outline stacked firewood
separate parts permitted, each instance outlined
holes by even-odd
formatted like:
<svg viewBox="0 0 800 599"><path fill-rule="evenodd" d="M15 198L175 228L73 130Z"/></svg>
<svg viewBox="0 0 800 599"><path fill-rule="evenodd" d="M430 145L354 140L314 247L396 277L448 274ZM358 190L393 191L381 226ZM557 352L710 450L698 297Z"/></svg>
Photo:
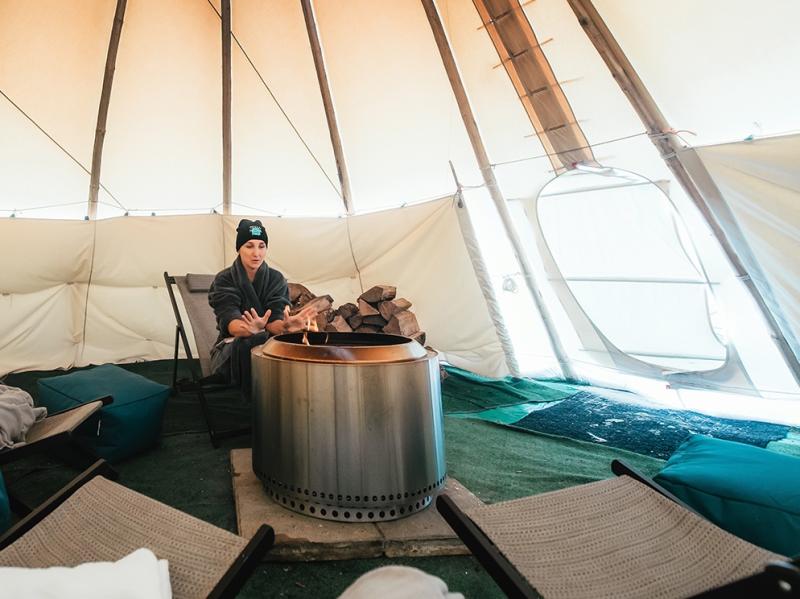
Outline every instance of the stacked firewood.
<svg viewBox="0 0 800 599"><path fill-rule="evenodd" d="M316 296L301 284L289 283L289 291L293 314L309 305L313 305L317 311L317 317L311 327L321 331L334 332L383 333L407 336L424 345L426 340L426 333L420 330L415 314L409 310L413 303L404 298L397 298L396 287L388 285L377 285L364 292L354 303L345 303L334 309L334 300L330 295Z"/></svg>

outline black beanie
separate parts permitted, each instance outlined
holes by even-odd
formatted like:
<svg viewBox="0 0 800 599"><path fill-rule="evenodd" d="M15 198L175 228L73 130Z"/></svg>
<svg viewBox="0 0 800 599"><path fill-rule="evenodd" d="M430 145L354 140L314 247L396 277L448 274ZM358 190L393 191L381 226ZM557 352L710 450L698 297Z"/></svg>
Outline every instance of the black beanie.
<svg viewBox="0 0 800 599"><path fill-rule="evenodd" d="M268 236L260 220L250 221L252 220L242 219L237 226L236 251L238 252L242 245L244 245L248 240L257 239L264 241L264 243L268 245Z"/></svg>

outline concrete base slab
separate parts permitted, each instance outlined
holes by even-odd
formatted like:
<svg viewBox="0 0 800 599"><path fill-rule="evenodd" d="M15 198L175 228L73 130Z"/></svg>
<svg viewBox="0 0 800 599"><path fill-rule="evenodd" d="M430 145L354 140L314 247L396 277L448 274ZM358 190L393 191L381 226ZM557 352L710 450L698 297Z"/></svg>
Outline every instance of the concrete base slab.
<svg viewBox="0 0 800 599"><path fill-rule="evenodd" d="M276 538L275 545L265 558L276 561L306 561L356 559L385 556L389 557L412 556L457 555L470 554L433 506L415 514L395 521L375 523L353 523L329 521L302 515L287 509L274 502L265 492L261 483L252 470L252 454L250 449L236 449L231 451L233 486L239 535L250 538L261 524L269 524L275 530ZM467 508L483 503L455 479L447 478L445 490L461 508Z"/></svg>

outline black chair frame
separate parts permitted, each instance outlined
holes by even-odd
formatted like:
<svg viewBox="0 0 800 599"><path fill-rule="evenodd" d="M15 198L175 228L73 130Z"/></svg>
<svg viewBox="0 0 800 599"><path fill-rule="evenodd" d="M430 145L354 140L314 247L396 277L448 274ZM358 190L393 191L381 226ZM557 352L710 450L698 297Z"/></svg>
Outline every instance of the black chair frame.
<svg viewBox="0 0 800 599"><path fill-rule="evenodd" d="M437 498L436 507L439 512L507 596L514 599L533 599L541 597L529 583L483 531L462 511L448 495L443 494ZM770 563L762 572L694 596L698 599L732 599L756 597L767 599L783 599L800 598L800 556L790 560ZM616 476L628 476L649 487L688 510L697 513L656 482L619 460L612 460L611 469Z"/></svg>
<svg viewBox="0 0 800 599"><path fill-rule="evenodd" d="M243 427L227 430L217 430L213 425L207 400L206 393L233 389L231 385L222 384L213 377L204 377L199 367L199 360L193 356L186 329L177 302L173 286L176 282L174 277L164 271L164 278L176 320L172 382L172 391L175 396L181 391L196 392L201 408L202 414L207 427L212 446L218 448L221 440L251 433L251 426ZM179 381L177 377L179 354L179 349L181 342L187 358L192 379L188 381Z"/></svg>

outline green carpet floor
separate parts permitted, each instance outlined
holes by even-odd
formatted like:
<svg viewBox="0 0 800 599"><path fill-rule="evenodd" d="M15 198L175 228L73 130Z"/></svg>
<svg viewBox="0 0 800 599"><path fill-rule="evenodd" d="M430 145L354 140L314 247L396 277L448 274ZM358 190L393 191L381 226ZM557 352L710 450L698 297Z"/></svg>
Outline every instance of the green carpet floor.
<svg viewBox="0 0 800 599"><path fill-rule="evenodd" d="M494 502L558 489L610 477L609 465L612 458L622 458L646 474L656 474L663 461L624 451L558 437L519 431L482 421L445 417L445 432L448 471L485 502ZM195 396L183 394L169 400L164 423L164 437L159 447L118 465L122 484L226 529L235 531L235 516L229 466L229 449L247 446L247 437L230 440L219 449L213 449L204 430ZM463 593L466 597L487 598L503 596L475 559L459 557L354 560L331 562L292 563L266 563L260 566L239 596L247 598L285 597L336 597L359 575L381 565L400 564L417 567L442 578L452 590ZM76 472L52 460L40 457L17 462L4 468L6 479L19 495L32 504L47 497L74 476ZM236 394L226 393L212 399L214 415L223 426L242 425L248 421L249 409ZM170 384L171 362L159 361L124 366L130 370L159 382ZM36 397L36 379L61 374L57 372L33 372L10 375L4 383L26 389ZM180 376L187 376L182 363Z"/></svg>

